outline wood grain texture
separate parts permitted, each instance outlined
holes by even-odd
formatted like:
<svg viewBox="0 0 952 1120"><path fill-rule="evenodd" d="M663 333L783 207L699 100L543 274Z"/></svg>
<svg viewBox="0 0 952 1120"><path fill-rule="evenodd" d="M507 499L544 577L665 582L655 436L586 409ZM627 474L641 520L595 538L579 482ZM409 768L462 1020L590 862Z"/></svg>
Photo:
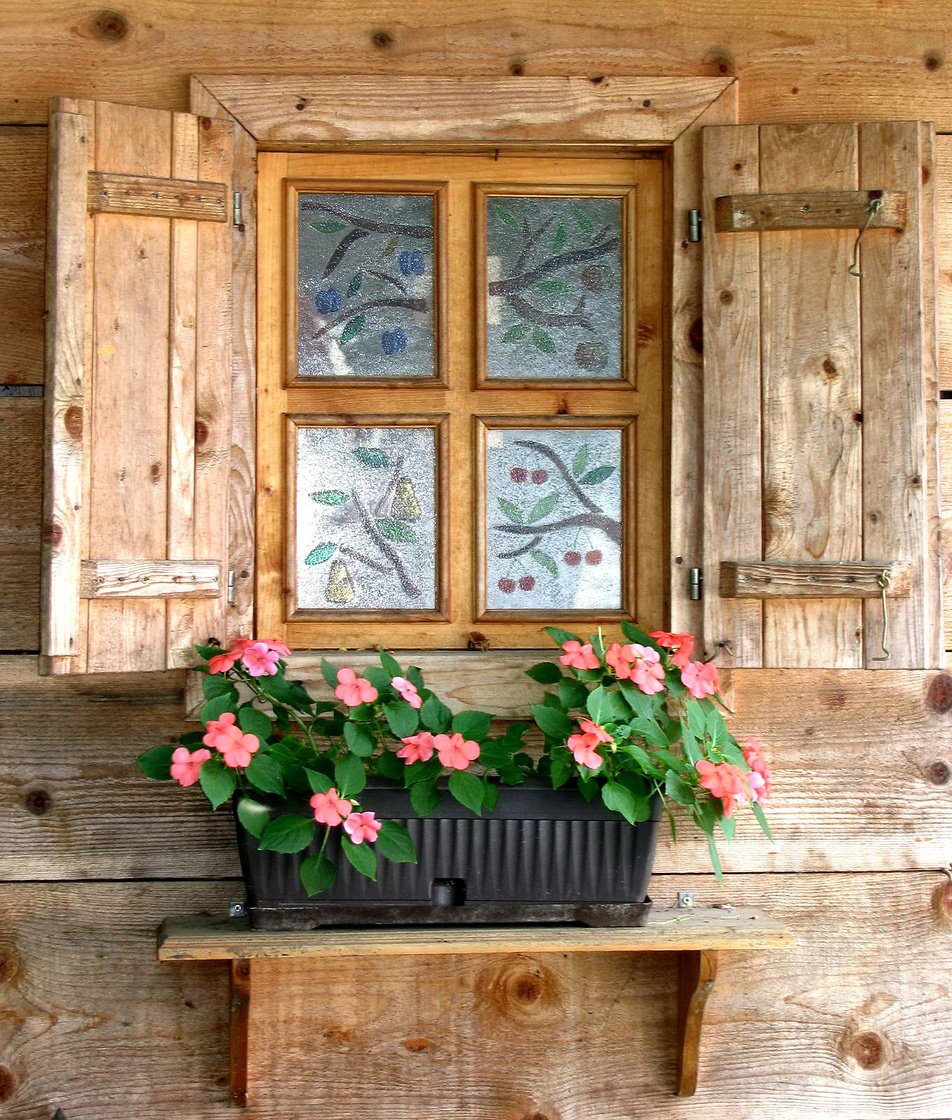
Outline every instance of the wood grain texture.
<svg viewBox="0 0 952 1120"><path fill-rule="evenodd" d="M699 1066L699 1051L704 1014L707 1002L716 981L718 958L717 950L704 950L696 953L680 954L678 962L679 975L678 994L678 1054L676 1094L681 1097L694 1095L697 1089Z"/></svg>
<svg viewBox="0 0 952 1120"><path fill-rule="evenodd" d="M715 200L715 227L718 232L825 229L904 228L906 221L906 198L898 192L826 190L818 187L812 190L806 188L790 193L722 196ZM871 213L870 208L873 201L879 202L879 208Z"/></svg>
<svg viewBox="0 0 952 1120"><path fill-rule="evenodd" d="M0 475L0 585L0 650L34 650L38 648L43 426L43 401L38 398L0 398L0 461L9 465Z"/></svg>
<svg viewBox="0 0 952 1120"><path fill-rule="evenodd" d="M938 312L938 378L940 390L952 390L952 136L938 134L935 138L936 150L935 182L937 219L936 224L935 251L937 263L937 277L936 300ZM946 488L945 494L952 494L952 490Z"/></svg>
<svg viewBox="0 0 952 1120"><path fill-rule="evenodd" d="M81 596L88 599L113 597L126 598L183 598L218 599L223 588L220 562L187 560L147 561L100 560L82 562Z"/></svg>
<svg viewBox="0 0 952 1120"><path fill-rule="evenodd" d="M46 209L46 128L0 128L0 164L5 169L0 184L0 322L4 323L0 343L0 383L42 384L44 377L43 337L44 287L44 256Z"/></svg>
<svg viewBox="0 0 952 1120"><path fill-rule="evenodd" d="M889 579L887 596L905 595L909 593L910 570L908 565L886 565L867 562L840 563L818 561L786 564L735 564L723 563L721 567L720 594L725 597L775 599L847 597L880 599L882 590L879 580L884 571Z"/></svg>
<svg viewBox="0 0 952 1120"><path fill-rule="evenodd" d="M940 471L939 486L942 497L941 526L941 541L943 578L943 594L942 598L946 640L945 646L949 646L952 635L952 401L942 400L939 404L939 425L938 434Z"/></svg>
<svg viewBox="0 0 952 1120"><path fill-rule="evenodd" d="M119 213L204 221L224 222L228 221L225 183L198 181L176 177L166 178L92 172L89 181L89 206L92 213Z"/></svg>

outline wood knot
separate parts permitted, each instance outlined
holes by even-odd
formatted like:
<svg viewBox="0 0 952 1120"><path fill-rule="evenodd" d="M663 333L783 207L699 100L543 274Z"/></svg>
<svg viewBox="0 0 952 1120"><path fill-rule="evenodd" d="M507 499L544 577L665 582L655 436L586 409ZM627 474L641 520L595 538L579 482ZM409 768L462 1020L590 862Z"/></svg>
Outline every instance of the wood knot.
<svg viewBox="0 0 952 1120"><path fill-rule="evenodd" d="M54 548L58 547L61 543L63 538L63 531L62 526L54 522L44 524L43 531L44 539Z"/></svg>
<svg viewBox="0 0 952 1120"><path fill-rule="evenodd" d="M36 816L43 816L53 808L53 800L48 791L40 789L29 791L24 798L24 806L28 812Z"/></svg>
<svg viewBox="0 0 952 1120"><path fill-rule="evenodd" d="M871 1031L865 1031L853 1038L850 1047L850 1053L860 1067L867 1070L879 1068L885 1060L885 1042L881 1036Z"/></svg>
<svg viewBox="0 0 952 1120"><path fill-rule="evenodd" d="M81 439L83 431L83 409L77 405L72 405L66 411L64 415L64 425L68 434L75 439Z"/></svg>
<svg viewBox="0 0 952 1120"><path fill-rule="evenodd" d="M352 1041L352 1030L345 1028L328 1028L323 1031L323 1037L326 1042L346 1045Z"/></svg>
<svg viewBox="0 0 952 1120"><path fill-rule="evenodd" d="M657 336L657 328L654 324L647 322L639 322L637 326L637 341L639 346L645 346L654 340Z"/></svg>
<svg viewBox="0 0 952 1120"><path fill-rule="evenodd" d="M830 357L828 357L823 360L822 367L826 380L834 380L838 375L837 367Z"/></svg>
<svg viewBox="0 0 952 1120"><path fill-rule="evenodd" d="M127 18L121 13L111 10L102 10L94 16L93 23L95 37L105 42L118 42L126 38L129 32L129 23Z"/></svg>
<svg viewBox="0 0 952 1120"><path fill-rule="evenodd" d="M833 710L838 710L844 708L847 702L847 694L845 689L839 688L834 688L825 693L823 697L823 702L825 706Z"/></svg>
<svg viewBox="0 0 952 1120"><path fill-rule="evenodd" d="M734 301L734 294L728 289L724 289L719 294L719 299L722 304L729 305Z"/></svg>
<svg viewBox="0 0 952 1120"><path fill-rule="evenodd" d="M558 1014L560 1002L557 982L553 974L536 961L515 957L504 962L491 978L488 985L488 996L497 1011L508 1019L535 1024Z"/></svg>
<svg viewBox="0 0 952 1120"><path fill-rule="evenodd" d="M0 1101L4 1101L10 1099L16 1090L17 1084L12 1072L7 1067L0 1067Z"/></svg>
<svg viewBox="0 0 952 1120"><path fill-rule="evenodd" d="M432 1043L426 1038L419 1037L407 1039L402 1042L403 1048L412 1053L420 1053L431 1049Z"/></svg>
<svg viewBox="0 0 952 1120"><path fill-rule="evenodd" d="M308 99L302 96L295 105L295 109L298 111L303 111L307 107L308 103Z"/></svg>
<svg viewBox="0 0 952 1120"><path fill-rule="evenodd" d="M209 428L206 422L196 419L194 429L194 437L196 446L201 446L207 441L209 434Z"/></svg>
<svg viewBox="0 0 952 1120"><path fill-rule="evenodd" d="M703 319L699 317L691 321L688 332L688 341L692 350L699 355L703 355Z"/></svg>
<svg viewBox="0 0 952 1120"><path fill-rule="evenodd" d="M952 710L952 675L943 672L935 675L930 682L927 694L927 705L940 714L945 714Z"/></svg>
<svg viewBox="0 0 952 1120"><path fill-rule="evenodd" d="M491 647L491 641L486 635L478 631L471 631L467 640L467 649L475 651L488 651Z"/></svg>
<svg viewBox="0 0 952 1120"><path fill-rule="evenodd" d="M163 472L162 465L155 461L151 466L150 471L150 478L153 484L159 483L162 479Z"/></svg>
<svg viewBox="0 0 952 1120"><path fill-rule="evenodd" d="M524 61L520 59L516 59L511 62L509 66L509 73L513 76L523 76L525 72L525 65Z"/></svg>
<svg viewBox="0 0 952 1120"><path fill-rule="evenodd" d="M0 984L10 982L16 975L19 969L19 962L15 955L5 947L0 947Z"/></svg>
<svg viewBox="0 0 952 1120"><path fill-rule="evenodd" d="M644 99L642 103L642 107L647 109L651 107L652 103L650 99Z"/></svg>
<svg viewBox="0 0 952 1120"><path fill-rule="evenodd" d="M934 889L932 893L931 906L933 914L937 922L942 928L947 930L952 929L952 882L944 878Z"/></svg>
<svg viewBox="0 0 952 1120"><path fill-rule="evenodd" d="M722 47L716 46L705 53L702 62L709 71L721 76L732 75L736 72L736 63L730 52Z"/></svg>
<svg viewBox="0 0 952 1120"><path fill-rule="evenodd" d="M952 776L952 768L946 760L937 759L929 763L925 770L925 777L931 784L939 786L948 784Z"/></svg>
<svg viewBox="0 0 952 1120"><path fill-rule="evenodd" d="M932 51L925 54L923 58L923 64L925 69L929 72L934 72L940 69L944 62L944 57L942 53L938 51Z"/></svg>
<svg viewBox="0 0 952 1120"><path fill-rule="evenodd" d="M393 46L394 40L393 36L389 31L380 29L373 32L371 36L372 45L376 48L382 50L386 50Z"/></svg>

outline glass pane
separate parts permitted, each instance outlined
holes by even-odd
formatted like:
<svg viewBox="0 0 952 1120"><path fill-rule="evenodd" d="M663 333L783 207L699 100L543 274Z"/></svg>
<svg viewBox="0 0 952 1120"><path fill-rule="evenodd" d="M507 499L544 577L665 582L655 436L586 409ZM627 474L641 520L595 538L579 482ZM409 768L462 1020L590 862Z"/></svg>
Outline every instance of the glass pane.
<svg viewBox="0 0 952 1120"><path fill-rule="evenodd" d="M620 378L622 374L622 200L618 198L547 196L495 196L487 199L486 230L487 249L486 360L487 377L497 379L531 379Z"/></svg>
<svg viewBox="0 0 952 1120"><path fill-rule="evenodd" d="M436 608L436 429L424 427L311 427L298 429L297 458L297 608L302 609L357 611L431 610Z"/></svg>
<svg viewBox="0 0 952 1120"><path fill-rule="evenodd" d="M422 378L434 376L433 299L434 201L431 195L306 193L299 195L298 226L298 375L302 377L381 377Z"/></svg>
<svg viewBox="0 0 952 1120"><path fill-rule="evenodd" d="M487 431L487 605L489 609L521 610L615 610L623 607L621 551L622 531L621 473L622 435L620 429L505 429Z"/></svg>

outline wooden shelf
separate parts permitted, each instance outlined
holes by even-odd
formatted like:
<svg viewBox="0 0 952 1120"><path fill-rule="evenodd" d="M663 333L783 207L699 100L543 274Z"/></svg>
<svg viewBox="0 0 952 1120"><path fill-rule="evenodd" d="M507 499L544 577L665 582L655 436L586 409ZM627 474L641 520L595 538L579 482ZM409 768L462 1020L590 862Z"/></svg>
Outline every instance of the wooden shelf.
<svg viewBox="0 0 952 1120"><path fill-rule="evenodd" d="M766 916L748 908L699 907L687 909L653 909L646 926L638 928L600 928L541 926L339 929L304 932L277 932L250 930L247 920L198 916L169 918L158 932L158 960L168 962L225 960L231 963L231 1094L238 1105L247 1103L250 1012L253 995L253 960L312 958L316 957L571 952L674 952L679 954L677 1096L690 1096L696 1091L699 1047L705 1006L716 979L718 951L783 949L796 945L795 934Z"/></svg>

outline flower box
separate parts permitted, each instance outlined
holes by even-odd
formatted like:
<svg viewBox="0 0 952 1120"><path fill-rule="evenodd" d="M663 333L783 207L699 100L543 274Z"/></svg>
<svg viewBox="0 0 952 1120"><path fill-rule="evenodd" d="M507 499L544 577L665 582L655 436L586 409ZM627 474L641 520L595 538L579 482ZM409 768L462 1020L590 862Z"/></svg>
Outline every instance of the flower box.
<svg viewBox="0 0 952 1120"><path fill-rule="evenodd" d="M289 855L258 849L258 841L237 822L240 857L247 890L247 905L253 929L296 930L332 925L370 925L473 924L535 922L577 922L595 926L631 926L644 924L651 904L647 897L661 808L657 798L652 819L632 826L604 807L600 800L588 802L573 788L554 789L539 781L505 790L494 812L482 818L446 796L433 814L421 819L412 811L408 791L396 785L373 784L364 791L362 802L381 818L400 822L412 836L419 859L417 864L380 861L376 882L361 875L334 851L340 835L331 836L329 854L340 869L333 887L309 899L298 874L302 860L320 847L320 837L305 851Z"/></svg>

